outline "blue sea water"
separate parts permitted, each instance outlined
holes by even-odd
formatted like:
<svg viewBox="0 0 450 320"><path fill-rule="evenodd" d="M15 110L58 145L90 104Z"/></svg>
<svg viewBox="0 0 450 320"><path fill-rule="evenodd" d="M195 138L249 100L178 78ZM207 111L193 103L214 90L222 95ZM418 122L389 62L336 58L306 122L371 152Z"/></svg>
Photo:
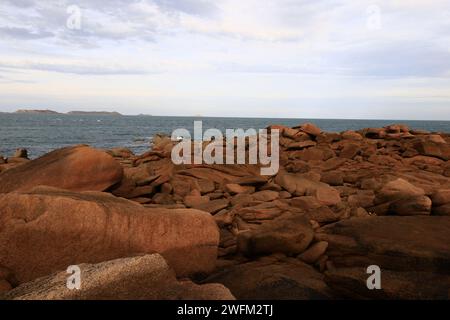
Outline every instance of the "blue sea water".
<svg viewBox="0 0 450 320"><path fill-rule="evenodd" d="M293 126L306 122L313 122L325 131L336 132L348 130L355 130L368 127L381 127L395 123L403 123L415 129L422 129L435 132L450 132L450 121L410 121L388 120L346 120L322 119L231 118L181 117L137 116L83 115L11 114L0 114L0 155L11 156L17 148L24 148L28 149L30 157L35 158L57 148L77 144L87 144L100 148L126 147L138 154L147 151L150 145L151 137L158 133L171 134L175 128L185 128L193 132L193 124L195 120L203 120L203 129L216 128L223 132L227 129L248 128L260 129L272 124L277 124Z"/></svg>

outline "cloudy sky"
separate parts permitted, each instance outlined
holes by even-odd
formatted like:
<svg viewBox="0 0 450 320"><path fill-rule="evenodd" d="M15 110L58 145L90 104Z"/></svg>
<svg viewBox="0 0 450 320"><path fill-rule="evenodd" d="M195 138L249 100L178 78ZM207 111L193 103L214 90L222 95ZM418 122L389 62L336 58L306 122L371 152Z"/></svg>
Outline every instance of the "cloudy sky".
<svg viewBox="0 0 450 320"><path fill-rule="evenodd" d="M47 108L60 111L77 110L113 110L128 114L275 117L314 118L435 119L450 119L450 0L382 0L378 1L300 0L10 0L0 0L0 111L13 111L19 108Z"/></svg>

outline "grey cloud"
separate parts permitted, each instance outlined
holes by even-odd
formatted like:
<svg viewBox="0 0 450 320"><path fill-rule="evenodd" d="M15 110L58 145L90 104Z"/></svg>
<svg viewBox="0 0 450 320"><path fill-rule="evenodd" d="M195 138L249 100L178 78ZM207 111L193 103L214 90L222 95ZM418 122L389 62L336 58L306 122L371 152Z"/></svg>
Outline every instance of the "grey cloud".
<svg viewBox="0 0 450 320"><path fill-rule="evenodd" d="M30 70L47 71L61 73L84 75L136 75L155 74L160 73L163 71L158 69L150 70L139 68L124 67L110 66L88 65L66 64L33 63L26 63L14 65L9 65L4 63L0 63L0 67L5 68Z"/></svg>
<svg viewBox="0 0 450 320"><path fill-rule="evenodd" d="M41 30L37 30L37 31L19 27L0 27L0 35L6 37L17 39L25 40L30 39L37 39L48 38L54 36L54 34L50 32Z"/></svg>
<svg viewBox="0 0 450 320"><path fill-rule="evenodd" d="M33 7L35 4L36 3L32 0L4 0L5 2L9 4L17 7L24 8Z"/></svg>
<svg viewBox="0 0 450 320"><path fill-rule="evenodd" d="M155 3L161 7L172 10L179 11L190 14L199 15L210 15L215 14L219 10L213 1L201 0L154 0Z"/></svg>
<svg viewBox="0 0 450 320"><path fill-rule="evenodd" d="M423 41L419 43L415 42L403 41L405 42L387 43L378 45L366 46L361 49L346 50L345 52L335 52L329 55L329 61L336 65L348 70L355 75L390 77L420 76L427 77L447 77L450 70L450 52L442 49L434 44Z"/></svg>

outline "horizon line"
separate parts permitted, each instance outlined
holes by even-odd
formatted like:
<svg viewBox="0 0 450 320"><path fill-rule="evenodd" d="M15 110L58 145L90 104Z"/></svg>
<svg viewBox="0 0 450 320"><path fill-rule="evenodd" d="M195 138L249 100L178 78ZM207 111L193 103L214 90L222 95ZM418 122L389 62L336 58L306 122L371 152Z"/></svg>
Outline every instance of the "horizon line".
<svg viewBox="0 0 450 320"><path fill-rule="evenodd" d="M69 112L92 113L116 113L119 115L109 115L115 117L126 116L124 117L131 116L161 117L198 118L207 118L252 119L269 119L292 120L332 120L377 121L416 121L423 122L421 121L440 122L450 122L450 119L420 119L390 118L392 119L384 118L344 118L322 117L307 117L303 118L299 117L277 117L255 116L225 116L191 115L159 115L139 113L128 114L115 111L91 110L87 111L83 110L73 110L65 112L56 111L51 109L18 109L15 111L0 111L0 114L6 114L29 115L37 116L42 115L59 115L74 116ZM31 111L35 110L52 111L57 112L57 114L47 113L40 114L38 113L15 113L19 110L24 110ZM108 114L100 116L109 116Z"/></svg>

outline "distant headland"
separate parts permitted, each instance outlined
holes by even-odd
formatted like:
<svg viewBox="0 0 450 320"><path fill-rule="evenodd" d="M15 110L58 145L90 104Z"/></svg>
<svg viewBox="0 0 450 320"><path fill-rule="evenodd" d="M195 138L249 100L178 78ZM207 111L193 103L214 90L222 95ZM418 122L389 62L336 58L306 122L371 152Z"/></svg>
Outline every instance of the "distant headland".
<svg viewBox="0 0 450 320"><path fill-rule="evenodd" d="M59 114L58 112L51 110L32 110L24 109L20 109L16 111L13 113L22 114Z"/></svg>
<svg viewBox="0 0 450 320"><path fill-rule="evenodd" d="M13 113L20 114L57 114L78 115L108 115L117 116L121 116L123 115L119 113L114 111L115 112L99 111L72 111L65 113L61 113L56 111L45 109L46 110L25 109L20 109L16 111Z"/></svg>
<svg viewBox="0 0 450 320"><path fill-rule="evenodd" d="M109 115L120 116L123 115L117 112L96 111L95 111L71 111L66 114L73 115Z"/></svg>

